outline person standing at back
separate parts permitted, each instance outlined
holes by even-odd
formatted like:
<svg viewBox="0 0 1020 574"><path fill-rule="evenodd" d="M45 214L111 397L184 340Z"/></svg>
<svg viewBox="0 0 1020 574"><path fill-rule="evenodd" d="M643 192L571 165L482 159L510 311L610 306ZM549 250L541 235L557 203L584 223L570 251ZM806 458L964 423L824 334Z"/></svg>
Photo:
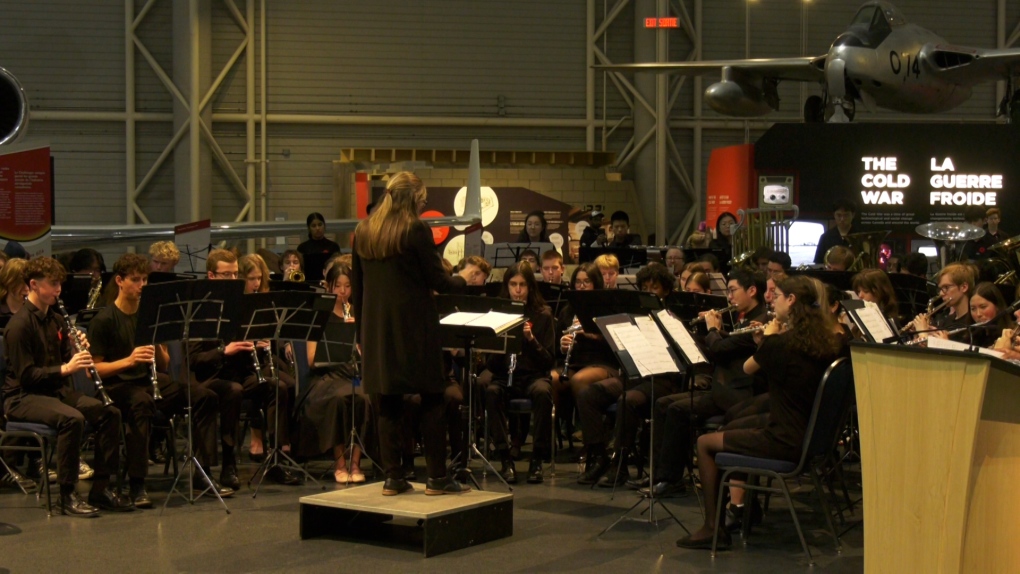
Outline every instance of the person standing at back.
<svg viewBox="0 0 1020 574"><path fill-rule="evenodd" d="M340 246L335 242L325 238L325 219L321 213L313 212L308 215L306 221L308 232L308 239L300 244L297 249L302 256L304 263L304 272L308 281L320 281L325 277L323 272L325 264L332 256L340 251Z"/></svg>

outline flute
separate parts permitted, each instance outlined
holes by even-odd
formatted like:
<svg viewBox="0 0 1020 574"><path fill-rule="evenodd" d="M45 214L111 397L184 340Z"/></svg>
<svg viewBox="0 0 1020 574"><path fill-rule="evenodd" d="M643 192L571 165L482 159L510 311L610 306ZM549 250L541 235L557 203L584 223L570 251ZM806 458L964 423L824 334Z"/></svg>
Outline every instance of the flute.
<svg viewBox="0 0 1020 574"><path fill-rule="evenodd" d="M760 325L750 326L744 328L736 329L730 332L730 336L745 334L750 333L763 332L768 322L775 318L775 314L771 312L767 312L766 323Z"/></svg>
<svg viewBox="0 0 1020 574"><path fill-rule="evenodd" d="M730 306L720 309L713 310L716 312L722 314L729 313L738 310L738 305L730 305ZM691 326L704 322L705 320L705 316L699 316L692 320L690 323Z"/></svg>
<svg viewBox="0 0 1020 574"><path fill-rule="evenodd" d="M73 325L62 300L57 298L57 306L66 324L68 332L67 334L75 348L76 353L80 353L87 350L83 346L79 336L84 337L80 329ZM101 379L94 365L87 368L87 372L94 383L104 406L109 406L114 403L107 393L104 387Z"/></svg>

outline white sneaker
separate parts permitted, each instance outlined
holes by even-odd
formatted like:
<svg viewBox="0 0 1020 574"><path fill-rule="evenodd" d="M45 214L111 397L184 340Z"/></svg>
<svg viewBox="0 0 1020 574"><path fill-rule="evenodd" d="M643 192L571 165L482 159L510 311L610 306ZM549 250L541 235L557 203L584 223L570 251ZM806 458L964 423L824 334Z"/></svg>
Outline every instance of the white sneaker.
<svg viewBox="0 0 1020 574"><path fill-rule="evenodd" d="M79 480L86 480L90 479L94 476L95 472L84 460L80 460L79 469Z"/></svg>

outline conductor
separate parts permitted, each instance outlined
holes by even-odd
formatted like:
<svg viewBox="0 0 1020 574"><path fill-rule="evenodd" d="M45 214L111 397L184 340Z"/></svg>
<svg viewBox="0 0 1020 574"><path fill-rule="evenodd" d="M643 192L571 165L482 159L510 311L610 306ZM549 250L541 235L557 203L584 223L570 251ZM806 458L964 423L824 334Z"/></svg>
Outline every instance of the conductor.
<svg viewBox="0 0 1020 574"><path fill-rule="evenodd" d="M438 312L432 292L445 293L464 289L474 270L471 266L452 278L445 272L430 230L418 217L427 202L427 191L419 176L404 171L390 178L384 197L370 216L357 225L352 246L352 311L359 327L364 389L378 409L379 440L383 470L386 476L382 494L390 497L413 489L405 479L401 464L404 394L421 394L421 421L428 478L426 485L426 495L456 494L470 490L447 474L444 392L447 382L444 376Z"/></svg>

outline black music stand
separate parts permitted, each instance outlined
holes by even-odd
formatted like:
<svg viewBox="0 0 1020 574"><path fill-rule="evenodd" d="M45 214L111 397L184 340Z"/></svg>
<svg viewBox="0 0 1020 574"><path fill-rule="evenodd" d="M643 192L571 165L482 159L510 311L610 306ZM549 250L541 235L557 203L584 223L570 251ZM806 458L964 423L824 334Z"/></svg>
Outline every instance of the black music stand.
<svg viewBox="0 0 1020 574"><path fill-rule="evenodd" d="M238 340L258 341L265 340L308 341L321 339L327 321L335 305L336 295L295 291L280 291L243 295L241 319L236 334ZM280 464L280 456L289 462L286 467L300 472L307 478L319 484L304 468L280 448L281 438L279 434L279 398L280 386L277 380L276 391L276 404L274 426L274 439L266 454L266 458L256 470L249 482L249 486L256 475L262 472L252 498L257 496L268 470ZM253 352L258 353L257 347Z"/></svg>
<svg viewBox="0 0 1020 574"><path fill-rule="evenodd" d="M663 333L665 326L654 318L661 313L668 315L668 311L660 310L654 313L621 314L599 317L595 321L612 349L617 356L629 383L635 383L643 379L651 381L655 375L662 375L680 372L679 358ZM659 503L669 516L689 534L686 528L673 513L654 496L654 484L650 478L649 485L648 508L642 511L642 515L647 515L646 519L630 519L658 526L654 513L655 504ZM602 536L622 521L628 518L630 512L646 501L639 498L632 506L621 514L618 519L601 531L598 536ZM637 326L641 320L649 321L660 340L657 347ZM654 413L650 420L649 433L653 442L650 449L649 464L649 476L654 476ZM617 474L625 463L623 451L626 447L617 445ZM647 363L641 358L653 355L663 360L661 366ZM619 328L624 328L635 334L634 338L628 339L621 335ZM654 383L651 387L650 404L655 405ZM625 409L619 408L617 417L623 417ZM673 317L672 321L680 322Z"/></svg>
<svg viewBox="0 0 1020 574"><path fill-rule="evenodd" d="M236 280L205 280L168 282L146 286L143 290L138 315L135 345L154 345L181 340L184 349L185 365L184 377L190 377L190 360L188 348L191 341L230 339L236 330L240 298L244 289L244 281ZM191 410L192 406L190 381L185 380L187 423L187 461L179 470L161 510L162 515L177 488L185 467L189 469L189 485L186 496L183 491L178 493L192 504L208 491L212 491L229 515L229 510L206 471L200 464L194 454ZM206 488L197 495L193 494L195 470L205 479Z"/></svg>
<svg viewBox="0 0 1020 574"><path fill-rule="evenodd" d="M619 262L620 269L644 266L647 262L648 258L648 254L645 246L623 247L610 246L594 247L581 246L579 249L579 262L581 263L594 261L599 256L605 254L611 254L616 256Z"/></svg>
<svg viewBox="0 0 1020 574"><path fill-rule="evenodd" d="M700 312L709 310L726 308L728 305L728 299L724 296L680 291L671 293L667 300L667 306L669 310L683 321L688 322L699 316Z"/></svg>
<svg viewBox="0 0 1020 574"><path fill-rule="evenodd" d="M486 313L492 311L517 315L517 319L510 324L499 329L469 325L455 325L440 323L440 333L443 339L445 348L457 348L463 350L466 363L464 378L464 384L468 390L468 436L469 444L464 465L467 476L477 489L481 490L479 483L471 473L469 467L473 453L510 491L514 491L477 447L476 434L474 426L473 405L474 372L473 351L479 349L499 353L510 353L519 352L523 335L513 333L522 331L525 318L521 315L524 305L508 300L457 295L438 295L435 300L441 317L461 312L472 313Z"/></svg>
<svg viewBox="0 0 1020 574"><path fill-rule="evenodd" d="M565 300L563 294L566 288L563 284L555 284L542 281L537 282L538 289L546 303L551 308L553 318L558 317L562 302Z"/></svg>
<svg viewBox="0 0 1020 574"><path fill-rule="evenodd" d="M503 243L484 244L483 249L483 256L494 268L509 267L520 260L520 254L529 249L535 252L540 262L543 253L556 247L550 242L507 242Z"/></svg>

